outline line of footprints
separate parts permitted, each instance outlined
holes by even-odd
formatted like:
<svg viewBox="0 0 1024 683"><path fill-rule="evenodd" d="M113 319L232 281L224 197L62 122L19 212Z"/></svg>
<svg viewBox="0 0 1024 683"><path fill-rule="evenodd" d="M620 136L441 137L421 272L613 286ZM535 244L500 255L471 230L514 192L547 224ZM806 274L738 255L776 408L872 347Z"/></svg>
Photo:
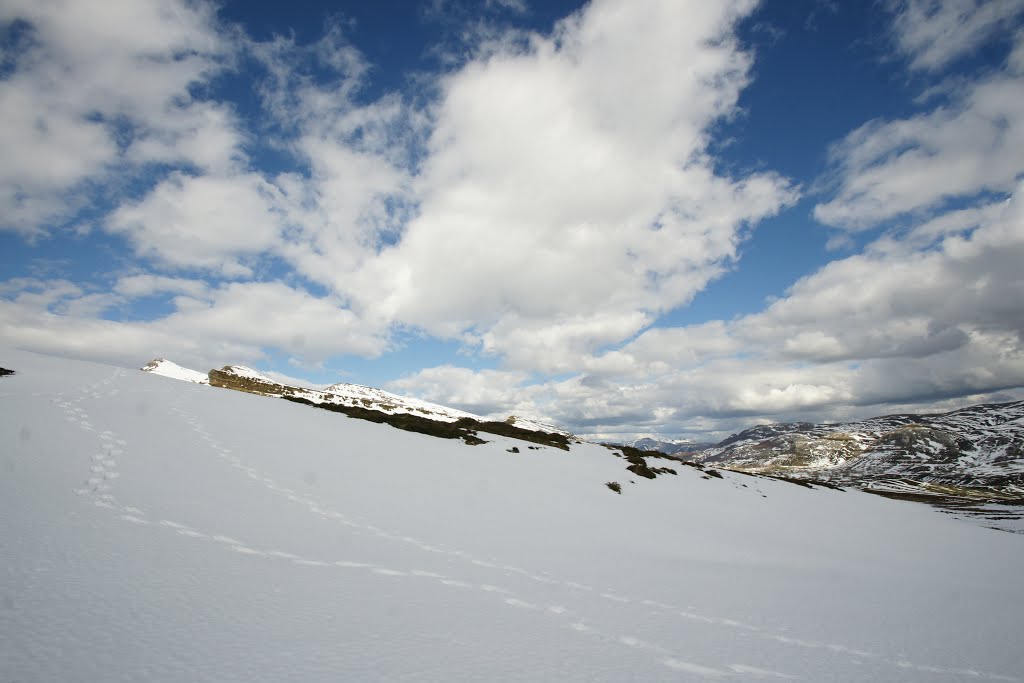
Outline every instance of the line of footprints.
<svg viewBox="0 0 1024 683"><path fill-rule="evenodd" d="M92 422L82 403L89 399L99 399L120 393L114 384L125 371L117 368L110 377L84 387L73 398L59 392L50 403L63 412L66 420L96 437L99 446L91 453L87 480L74 492L92 501L95 506L110 510L122 520L137 525L163 528L182 536L216 544L238 554L289 562L301 566L362 571L385 577L415 577L457 589L473 589L494 595L505 605L559 619L570 629L597 639L654 655L669 669L706 678L729 677L797 680L797 676L742 664L713 667L691 662L665 647L630 636L615 636L596 629L577 613L562 605L543 605L523 599L504 587L486 583L476 583L421 569L395 569L352 559L329 560L305 557L279 549L260 549L225 534L207 533L170 519L152 520L142 509L121 503L115 494L115 482L120 476L118 461L127 451L128 443L111 430L100 430ZM520 576L535 582L563 587L571 594L597 596L608 601L642 605L653 615L672 615L700 623L737 630L792 647L828 650L838 655L890 664L895 667L940 675L969 677L980 680L1017 681L1022 679L969 669L954 669L912 663L901 658L891 658L838 644L812 641L771 633L756 626L731 619L700 614L691 607L685 608L650 599L637 599L577 582L553 578L523 568L475 557L466 551L448 548L384 529L327 507L277 482L250 466L216 439L195 415L187 412L180 397L171 408L208 446L217 457L248 478L263 485L267 490L305 508L312 515L385 540L413 545L423 552L448 555L475 567L498 571L508 576Z"/></svg>

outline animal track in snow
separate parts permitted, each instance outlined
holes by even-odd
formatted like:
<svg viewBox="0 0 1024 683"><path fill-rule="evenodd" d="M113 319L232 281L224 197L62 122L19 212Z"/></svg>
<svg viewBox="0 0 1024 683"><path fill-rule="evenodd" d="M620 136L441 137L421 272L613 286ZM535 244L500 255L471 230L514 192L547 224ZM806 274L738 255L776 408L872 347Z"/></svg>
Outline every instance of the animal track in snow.
<svg viewBox="0 0 1024 683"><path fill-rule="evenodd" d="M440 585L497 596L500 604L558 620L574 631L640 652L654 653L663 665L673 670L706 678L725 678L729 677L795 679L792 675L744 664L732 664L722 667L711 667L691 661L667 648L630 635L616 636L604 633L562 605L549 605L521 597L512 591L487 583L475 583L420 569L399 569L348 559L337 560L303 557L281 550L255 548L223 534L207 534L178 524L177 534L220 545L229 551L263 561L284 561L296 565L332 571L360 571L394 580L412 579L434 581ZM385 540L411 545L424 552L439 553L462 560L468 566L501 572L507 576L517 575L535 582L563 587L576 594L596 591L592 586L575 581L562 580L494 560L478 558L463 550L447 548L398 532L386 529L343 513L277 482L271 477L250 466L207 431L199 420L179 405L175 410L213 454L249 479L291 503L303 506L312 516L346 526L351 534L364 532ZM901 668L912 668L923 672L992 680L1014 681L1018 679L966 669L957 670L918 664L897 658L889 658L844 645L797 639L777 634L736 619L704 615L691 607L681 608L662 601L632 597L610 589L595 594L606 600L624 605L637 603L653 609L650 614L659 614L748 633L789 647L826 649L840 656L863 660L867 659Z"/></svg>

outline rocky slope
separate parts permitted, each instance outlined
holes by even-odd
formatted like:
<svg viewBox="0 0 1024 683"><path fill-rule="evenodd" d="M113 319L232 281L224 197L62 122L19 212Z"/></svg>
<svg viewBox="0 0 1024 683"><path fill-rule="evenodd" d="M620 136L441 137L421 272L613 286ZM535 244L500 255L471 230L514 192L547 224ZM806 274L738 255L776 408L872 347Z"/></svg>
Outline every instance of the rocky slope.
<svg viewBox="0 0 1024 683"><path fill-rule="evenodd" d="M696 461L742 471L774 474L880 491L998 500L1024 498L1024 401L1012 403L978 405L944 414L922 415L891 415L843 424L820 424L798 423L759 426L741 432L695 455Z"/></svg>

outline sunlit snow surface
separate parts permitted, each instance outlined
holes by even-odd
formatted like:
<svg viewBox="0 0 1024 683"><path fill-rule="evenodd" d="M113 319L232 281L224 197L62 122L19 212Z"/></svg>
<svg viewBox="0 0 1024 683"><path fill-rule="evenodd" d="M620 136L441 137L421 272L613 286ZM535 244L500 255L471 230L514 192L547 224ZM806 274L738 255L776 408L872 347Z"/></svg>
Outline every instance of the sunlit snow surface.
<svg viewBox="0 0 1024 683"><path fill-rule="evenodd" d="M209 379L206 373L201 372L182 367L172 362L165 359L154 359L141 368L144 371L169 378L182 380L200 384L209 384Z"/></svg>
<svg viewBox="0 0 1024 683"><path fill-rule="evenodd" d="M475 448L274 399L162 379L143 372L2 351L0 365L19 372L0 381L0 681L220 681L527 680L531 681L718 680L889 681L1021 680L1024 664L1019 630L1024 599L1024 536L978 528L924 506L737 475L706 479L695 469L632 484L624 462L597 445L574 445L569 453L549 448L508 453L514 442L497 437ZM612 480L622 483L621 496L603 485Z"/></svg>

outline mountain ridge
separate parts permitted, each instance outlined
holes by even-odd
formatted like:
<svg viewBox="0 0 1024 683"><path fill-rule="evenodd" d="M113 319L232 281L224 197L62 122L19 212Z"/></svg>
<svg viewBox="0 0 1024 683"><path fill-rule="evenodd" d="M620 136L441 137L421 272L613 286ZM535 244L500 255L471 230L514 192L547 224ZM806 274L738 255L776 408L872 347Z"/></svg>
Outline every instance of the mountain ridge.
<svg viewBox="0 0 1024 683"><path fill-rule="evenodd" d="M882 493L929 495L987 500L1024 499L1024 401L993 404L980 404L942 413L885 415L852 422L812 424L803 422L762 425L743 430L694 455L696 461L729 469L756 473L783 474L789 477L824 482Z"/></svg>

